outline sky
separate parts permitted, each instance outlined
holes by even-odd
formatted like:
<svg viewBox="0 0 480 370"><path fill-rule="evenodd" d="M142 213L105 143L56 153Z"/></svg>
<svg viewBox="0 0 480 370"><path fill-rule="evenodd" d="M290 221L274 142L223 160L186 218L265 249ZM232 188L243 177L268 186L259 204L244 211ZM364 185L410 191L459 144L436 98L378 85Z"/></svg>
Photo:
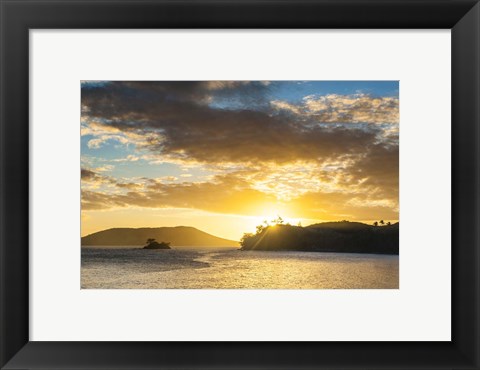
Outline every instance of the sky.
<svg viewBox="0 0 480 370"><path fill-rule="evenodd" d="M81 144L82 236L113 227L135 227L192 226L217 236L237 240L246 232L252 232L258 224L281 216L287 222L305 226L312 223L343 220L369 222L380 220L398 221L399 215L399 81L81 81Z"/></svg>

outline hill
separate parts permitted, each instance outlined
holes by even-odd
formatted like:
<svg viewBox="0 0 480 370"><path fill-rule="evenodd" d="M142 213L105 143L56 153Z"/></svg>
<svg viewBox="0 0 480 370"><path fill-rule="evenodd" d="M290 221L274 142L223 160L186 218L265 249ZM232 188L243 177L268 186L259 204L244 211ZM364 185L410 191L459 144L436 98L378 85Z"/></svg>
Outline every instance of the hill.
<svg viewBox="0 0 480 370"><path fill-rule="evenodd" d="M143 228L113 228L94 233L81 238L81 246L144 246L147 239L151 238L159 241L170 242L172 246L210 246L214 247L231 246L238 246L238 242L217 237L192 227L180 226L175 227Z"/></svg>
<svg viewBox="0 0 480 370"><path fill-rule="evenodd" d="M359 222L341 221L337 222L327 222L309 225L307 228L318 229L345 230L366 230L372 228L373 226Z"/></svg>
<svg viewBox="0 0 480 370"><path fill-rule="evenodd" d="M265 227L254 235L245 235L241 242L242 250L278 250L336 252L359 253L399 254L399 223L383 226L376 226L355 222L341 221L316 224L305 227L286 225L278 225Z"/></svg>

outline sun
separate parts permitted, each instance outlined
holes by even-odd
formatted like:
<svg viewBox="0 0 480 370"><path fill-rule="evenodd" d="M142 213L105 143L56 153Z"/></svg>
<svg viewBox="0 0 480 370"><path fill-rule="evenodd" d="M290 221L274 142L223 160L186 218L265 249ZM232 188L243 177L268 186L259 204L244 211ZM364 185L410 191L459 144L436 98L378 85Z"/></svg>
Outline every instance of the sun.
<svg viewBox="0 0 480 370"><path fill-rule="evenodd" d="M254 233L258 231L258 226L272 226L277 225L280 217L282 224L289 224L293 226L297 226L303 224L306 219L297 218L288 216L293 212L283 204L265 204L261 205L258 205L256 215L245 216L245 225L249 225L245 229L250 233Z"/></svg>

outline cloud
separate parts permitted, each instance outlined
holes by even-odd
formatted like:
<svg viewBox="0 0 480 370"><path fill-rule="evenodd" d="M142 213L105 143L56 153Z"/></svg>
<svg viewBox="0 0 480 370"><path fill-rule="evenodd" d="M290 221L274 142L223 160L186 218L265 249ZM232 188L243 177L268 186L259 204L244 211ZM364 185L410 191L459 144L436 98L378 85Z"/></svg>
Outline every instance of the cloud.
<svg viewBox="0 0 480 370"><path fill-rule="evenodd" d="M109 172L111 171L116 167L113 165L106 164L108 165L103 165L105 166L95 168L95 171L100 172Z"/></svg>
<svg viewBox="0 0 480 370"><path fill-rule="evenodd" d="M271 102L271 104L274 109L288 111L298 115L304 113L304 109L300 106L283 101L277 101L275 100Z"/></svg>
<svg viewBox="0 0 480 370"><path fill-rule="evenodd" d="M117 182L116 186L121 192L103 191L82 187L82 210L103 210L117 208L139 207L156 208L190 208L219 213L232 214L258 215L260 211L277 208L279 204L290 210L292 216L316 219L368 219L375 218L398 219L398 196L396 192L379 192L375 186L350 186L345 188L339 187L334 183L332 187L328 189L329 181L328 177L310 175L311 186L306 186L302 192L296 192L294 197L282 199L282 186L300 186L303 175L294 176L292 185L287 182L292 178L269 179L270 175L258 169L249 173L241 172L215 176L212 181L172 183L167 178L149 179L139 179L135 182ZM266 181L272 180L273 191L254 187L262 179Z"/></svg>
<svg viewBox="0 0 480 370"><path fill-rule="evenodd" d="M88 141L87 146L92 149L98 149L108 141L116 141L123 144L128 144L129 142L128 138L125 137L121 135L103 135L99 137Z"/></svg>
<svg viewBox="0 0 480 370"><path fill-rule="evenodd" d="M111 186L116 184L117 180L112 177L103 175L97 172L103 172L108 171L104 168L101 168L93 170L82 168L81 171L81 178L82 188L87 188L94 189L98 188L102 186Z"/></svg>
<svg viewBox="0 0 480 370"><path fill-rule="evenodd" d="M136 142L137 148L147 150L162 157L166 160L207 163L225 162L234 163L243 163L263 161L278 163L285 163L298 160L315 161L348 153L360 152L378 137L382 128L370 127L326 127L315 125L317 118L304 121L281 111L273 112L270 106L254 111L250 105L236 109L219 109L203 103L206 89L203 84L185 83L137 83L131 83L111 84L93 88L89 87L82 91L82 104L85 108L84 115L103 127L143 138L143 143ZM104 136L90 140L89 145L93 148L98 147L108 140L124 140L118 135ZM249 89L258 92L266 87L262 84L229 89L223 96L228 96L234 91L242 96L237 90ZM193 99L197 95L198 100Z"/></svg>
<svg viewBox="0 0 480 370"><path fill-rule="evenodd" d="M210 102L214 99L232 99L252 103L265 98L269 90L269 84L262 81L128 81L124 82L114 81L103 84L86 84L82 85L82 110L85 112L90 111L94 112L95 110L89 103L94 100L98 106L105 106L110 102L118 98L123 99L126 103L130 98L133 105L130 105L126 108L134 106L148 108L152 103L159 104L170 104L176 102L191 102L197 104L205 104Z"/></svg>
<svg viewBox="0 0 480 370"><path fill-rule="evenodd" d="M136 162L143 158L133 155L127 155L127 157L121 158L119 158L111 160L113 162Z"/></svg>
<svg viewBox="0 0 480 370"><path fill-rule="evenodd" d="M86 169L81 169L81 179L84 181L90 181L96 178L97 178L97 174L94 172L90 170Z"/></svg>
<svg viewBox="0 0 480 370"><path fill-rule="evenodd" d="M249 184L236 177L217 177L213 182L172 184L159 181L150 181L142 191L128 191L124 193L118 194L87 190L82 190L82 210L95 210L128 207L173 208L192 208L223 213L254 214L258 211L258 205L276 202L274 197L250 188ZM129 189L134 186L121 185Z"/></svg>
<svg viewBox="0 0 480 370"><path fill-rule="evenodd" d="M137 183L116 183L116 186L123 189L136 190L142 188L142 185Z"/></svg>
<svg viewBox="0 0 480 370"><path fill-rule="evenodd" d="M362 187L374 192L380 197L393 198L397 200L398 206L399 182L399 149L398 145L386 145L378 144L370 147L366 153L348 169L348 173L351 177L351 181L361 181ZM350 180L343 185L349 186L351 182Z"/></svg>
<svg viewBox="0 0 480 370"><path fill-rule="evenodd" d="M327 220L338 220L347 219L352 221L359 220L366 220L379 219L394 220L398 219L398 210L395 198L391 201L384 199L378 199L365 193L354 195L338 191L329 193L319 192L308 193L294 200L291 204L291 208L295 210L294 216L316 219Z"/></svg>
<svg viewBox="0 0 480 370"><path fill-rule="evenodd" d="M90 149L101 148L109 139L125 145L132 145L136 153L111 162L133 162L143 159L151 164L174 163L185 169L198 168L212 175L207 180L185 174L154 179L114 179L97 174L98 170L82 169L82 208L86 210L124 207L191 208L224 213L256 214L260 205L283 203L294 209L308 213L298 217L342 219L369 219L373 213L375 218L398 219L398 144L399 98L370 96L365 94L309 96L298 102L271 100L271 93L276 87L275 83L238 81L174 82L133 82L85 83L82 87L82 132Z"/></svg>
<svg viewBox="0 0 480 370"><path fill-rule="evenodd" d="M320 123L358 123L381 124L389 124L398 125L399 121L399 99L395 97L374 97L367 94L340 95L336 94L327 94L329 95L317 96L313 95L305 97L301 104L293 104L283 101L272 101L271 103L273 108L281 111L285 111L313 119Z"/></svg>

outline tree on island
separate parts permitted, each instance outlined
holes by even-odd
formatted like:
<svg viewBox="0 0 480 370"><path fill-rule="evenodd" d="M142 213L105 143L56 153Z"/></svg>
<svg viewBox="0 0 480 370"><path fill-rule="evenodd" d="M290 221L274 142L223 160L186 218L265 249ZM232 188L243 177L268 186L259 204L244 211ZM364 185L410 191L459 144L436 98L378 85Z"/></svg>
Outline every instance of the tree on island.
<svg viewBox="0 0 480 370"><path fill-rule="evenodd" d="M248 248L255 244L256 245L258 241L265 233L269 233L271 231L278 230L278 227L281 226L285 228L287 227L302 228L300 221L297 226L293 226L289 223L285 223L282 217L278 214L277 218L270 221L264 220L262 224L256 226L256 233L245 233L240 240L240 244L242 248Z"/></svg>
<svg viewBox="0 0 480 370"><path fill-rule="evenodd" d="M374 226L378 226L378 222L376 220L373 224Z"/></svg>
<svg viewBox="0 0 480 370"><path fill-rule="evenodd" d="M148 238L147 241L147 245L142 249L171 249L170 246L170 242L163 242L163 241L159 243L153 238Z"/></svg>
<svg viewBox="0 0 480 370"><path fill-rule="evenodd" d="M263 224L261 225L256 226L256 233L258 234L262 232L266 227L267 227L269 226L264 226Z"/></svg>
<svg viewBox="0 0 480 370"><path fill-rule="evenodd" d="M279 225L285 225L284 221L281 217L282 216L278 216L277 218L270 221L264 220L262 224L256 226L256 234L254 235L258 235L262 233L263 231L268 229L269 227ZM289 225L288 222L286 225ZM251 233L246 233L249 234Z"/></svg>
<svg viewBox="0 0 480 370"><path fill-rule="evenodd" d="M244 234L240 240L240 244L241 246L245 246L248 242L250 240L256 235L259 235L261 232L259 234L257 230L257 234L249 233L244 233ZM258 226L257 229L258 231Z"/></svg>
<svg viewBox="0 0 480 370"><path fill-rule="evenodd" d="M276 225L282 225L284 222L282 218L280 217L282 216L278 216L278 218L273 220L272 223L274 223Z"/></svg>
<svg viewBox="0 0 480 370"><path fill-rule="evenodd" d="M380 220L379 222L382 226L383 225L385 224L384 220Z"/></svg>

